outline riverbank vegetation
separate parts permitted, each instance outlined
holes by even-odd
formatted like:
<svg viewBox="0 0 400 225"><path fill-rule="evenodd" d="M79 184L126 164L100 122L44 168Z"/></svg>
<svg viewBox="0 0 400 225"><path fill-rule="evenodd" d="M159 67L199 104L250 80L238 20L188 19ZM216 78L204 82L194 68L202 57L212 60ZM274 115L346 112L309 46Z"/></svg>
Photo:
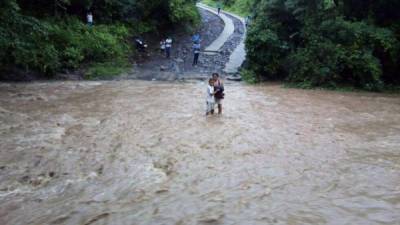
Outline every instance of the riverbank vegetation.
<svg viewBox="0 0 400 225"><path fill-rule="evenodd" d="M153 1L139 0L102 0L98 1L88 0L84 1L70 0L39 1L17 0L3 0L0 4L0 73L9 74L15 71L33 72L52 77L55 73L73 71L83 67L88 69L91 78L102 71L117 71L117 68L126 68L126 64L134 54L131 37L145 33L157 33L161 30L165 31L174 27L195 26L200 21L194 0L157 0ZM94 19L94 26L86 25L86 14L92 11ZM117 67L108 69L104 67Z"/></svg>
<svg viewBox="0 0 400 225"><path fill-rule="evenodd" d="M398 72L400 68L400 15L397 11L400 6L400 1L395 0L373 1L351 0L253 0L254 8L252 23L249 28L246 42L247 56L246 68L243 72L246 78L252 81L275 80L283 80L295 86L304 88L319 87L333 88L350 87L374 91L380 91L400 85L400 77Z"/></svg>
<svg viewBox="0 0 400 225"><path fill-rule="evenodd" d="M219 6L221 6L223 10L234 13L243 17L245 17L249 15L251 15L252 11L254 4L253 6L254 1L252 0L219 0L221 1L215 0L204 0L201 2L212 7L216 8Z"/></svg>

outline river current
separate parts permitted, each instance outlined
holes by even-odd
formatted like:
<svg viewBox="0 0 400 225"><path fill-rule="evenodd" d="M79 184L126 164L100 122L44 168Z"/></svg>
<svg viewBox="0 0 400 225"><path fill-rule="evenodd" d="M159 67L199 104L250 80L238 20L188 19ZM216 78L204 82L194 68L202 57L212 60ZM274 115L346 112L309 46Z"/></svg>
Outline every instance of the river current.
<svg viewBox="0 0 400 225"><path fill-rule="evenodd" d="M201 82L110 81L106 82L40 82L28 84L0 84L0 225L82 224L143 225L229 224L246 225L268 224L285 225L325 224L330 225L400 225L400 95L368 93L350 93L313 90L286 89L277 84L251 86L227 82L223 116L205 117L205 84Z"/></svg>

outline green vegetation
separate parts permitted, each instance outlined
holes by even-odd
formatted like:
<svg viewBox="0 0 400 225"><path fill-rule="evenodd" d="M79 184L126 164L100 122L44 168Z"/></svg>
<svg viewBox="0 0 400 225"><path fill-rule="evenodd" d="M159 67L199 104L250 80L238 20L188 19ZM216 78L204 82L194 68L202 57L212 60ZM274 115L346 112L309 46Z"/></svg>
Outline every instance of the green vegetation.
<svg viewBox="0 0 400 225"><path fill-rule="evenodd" d="M223 10L234 13L243 17L245 17L252 14L253 4L253 0L219 0L221 1L215 0L204 0L201 2L212 7L217 8L219 4L221 6Z"/></svg>
<svg viewBox="0 0 400 225"><path fill-rule="evenodd" d="M131 65L125 61L112 61L114 62L99 63L95 63L90 66L85 73L84 78L89 80L104 79L112 78L112 77L120 74L129 71L131 67Z"/></svg>
<svg viewBox="0 0 400 225"><path fill-rule="evenodd" d="M7 73L12 70L23 70L27 72L34 71L50 76L61 71L78 69L85 65L93 65L87 72L89 78L107 73L114 74L127 68L116 69L117 65L126 65L133 52L131 40L132 36L148 32L156 33L160 30L166 30L175 26L180 26L188 24L195 25L200 21L194 0L101 0L97 1L91 0L80 1L76 0L60 0L50 1L40 0L33 3L29 0L3 0L0 4L0 72ZM93 13L95 25L91 27L86 24L86 15L89 11Z"/></svg>
<svg viewBox="0 0 400 225"><path fill-rule="evenodd" d="M306 88L317 87L335 88L350 87L374 91L380 91L400 84L400 77L398 73L400 66L400 14L396 13L400 5L400 1L394 0L369 1L355 0L306 0L253 0L257 6L252 24L249 29L246 43L247 57L246 76L252 75L257 81L270 80L284 80L298 87Z"/></svg>
<svg viewBox="0 0 400 225"><path fill-rule="evenodd" d="M257 77L252 70L244 69L243 68L240 72L240 74L244 81L250 84L254 84L258 81L256 77Z"/></svg>

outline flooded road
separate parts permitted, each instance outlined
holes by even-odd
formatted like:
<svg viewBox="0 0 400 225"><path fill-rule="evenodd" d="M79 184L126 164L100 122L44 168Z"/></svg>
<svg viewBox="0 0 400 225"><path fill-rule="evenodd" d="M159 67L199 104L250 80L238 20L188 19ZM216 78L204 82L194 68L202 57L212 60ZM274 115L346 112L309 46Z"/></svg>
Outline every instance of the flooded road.
<svg viewBox="0 0 400 225"><path fill-rule="evenodd" d="M328 224L353 225L400 224L400 96L366 93L347 93L286 89L276 85L248 86L240 84L227 84L224 116L205 117L205 83L162 83L142 81L114 81L110 82L66 82L19 84L0 84L0 225L83 224L143 225L230 224L245 225L270 224L285 225Z"/></svg>

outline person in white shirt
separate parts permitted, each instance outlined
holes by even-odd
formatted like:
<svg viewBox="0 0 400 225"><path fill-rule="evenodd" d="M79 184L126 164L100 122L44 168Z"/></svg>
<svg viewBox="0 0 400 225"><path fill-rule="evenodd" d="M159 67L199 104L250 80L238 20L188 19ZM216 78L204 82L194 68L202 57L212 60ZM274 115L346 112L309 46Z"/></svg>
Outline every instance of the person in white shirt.
<svg viewBox="0 0 400 225"><path fill-rule="evenodd" d="M160 47L161 53L165 53L164 52L166 48L166 44L165 40L162 40L160 43Z"/></svg>
<svg viewBox="0 0 400 225"><path fill-rule="evenodd" d="M92 26L93 24L93 14L90 12L88 12L87 17L87 22L89 26Z"/></svg>
<svg viewBox="0 0 400 225"><path fill-rule="evenodd" d="M207 87L206 107L206 116L210 115L209 114L213 115L214 113L215 102L214 95L215 95L214 88L214 79L210 78L212 79L209 79L209 83Z"/></svg>
<svg viewBox="0 0 400 225"><path fill-rule="evenodd" d="M169 58L170 58L171 49L172 45L172 40L169 36L165 41L165 47L166 57Z"/></svg>

